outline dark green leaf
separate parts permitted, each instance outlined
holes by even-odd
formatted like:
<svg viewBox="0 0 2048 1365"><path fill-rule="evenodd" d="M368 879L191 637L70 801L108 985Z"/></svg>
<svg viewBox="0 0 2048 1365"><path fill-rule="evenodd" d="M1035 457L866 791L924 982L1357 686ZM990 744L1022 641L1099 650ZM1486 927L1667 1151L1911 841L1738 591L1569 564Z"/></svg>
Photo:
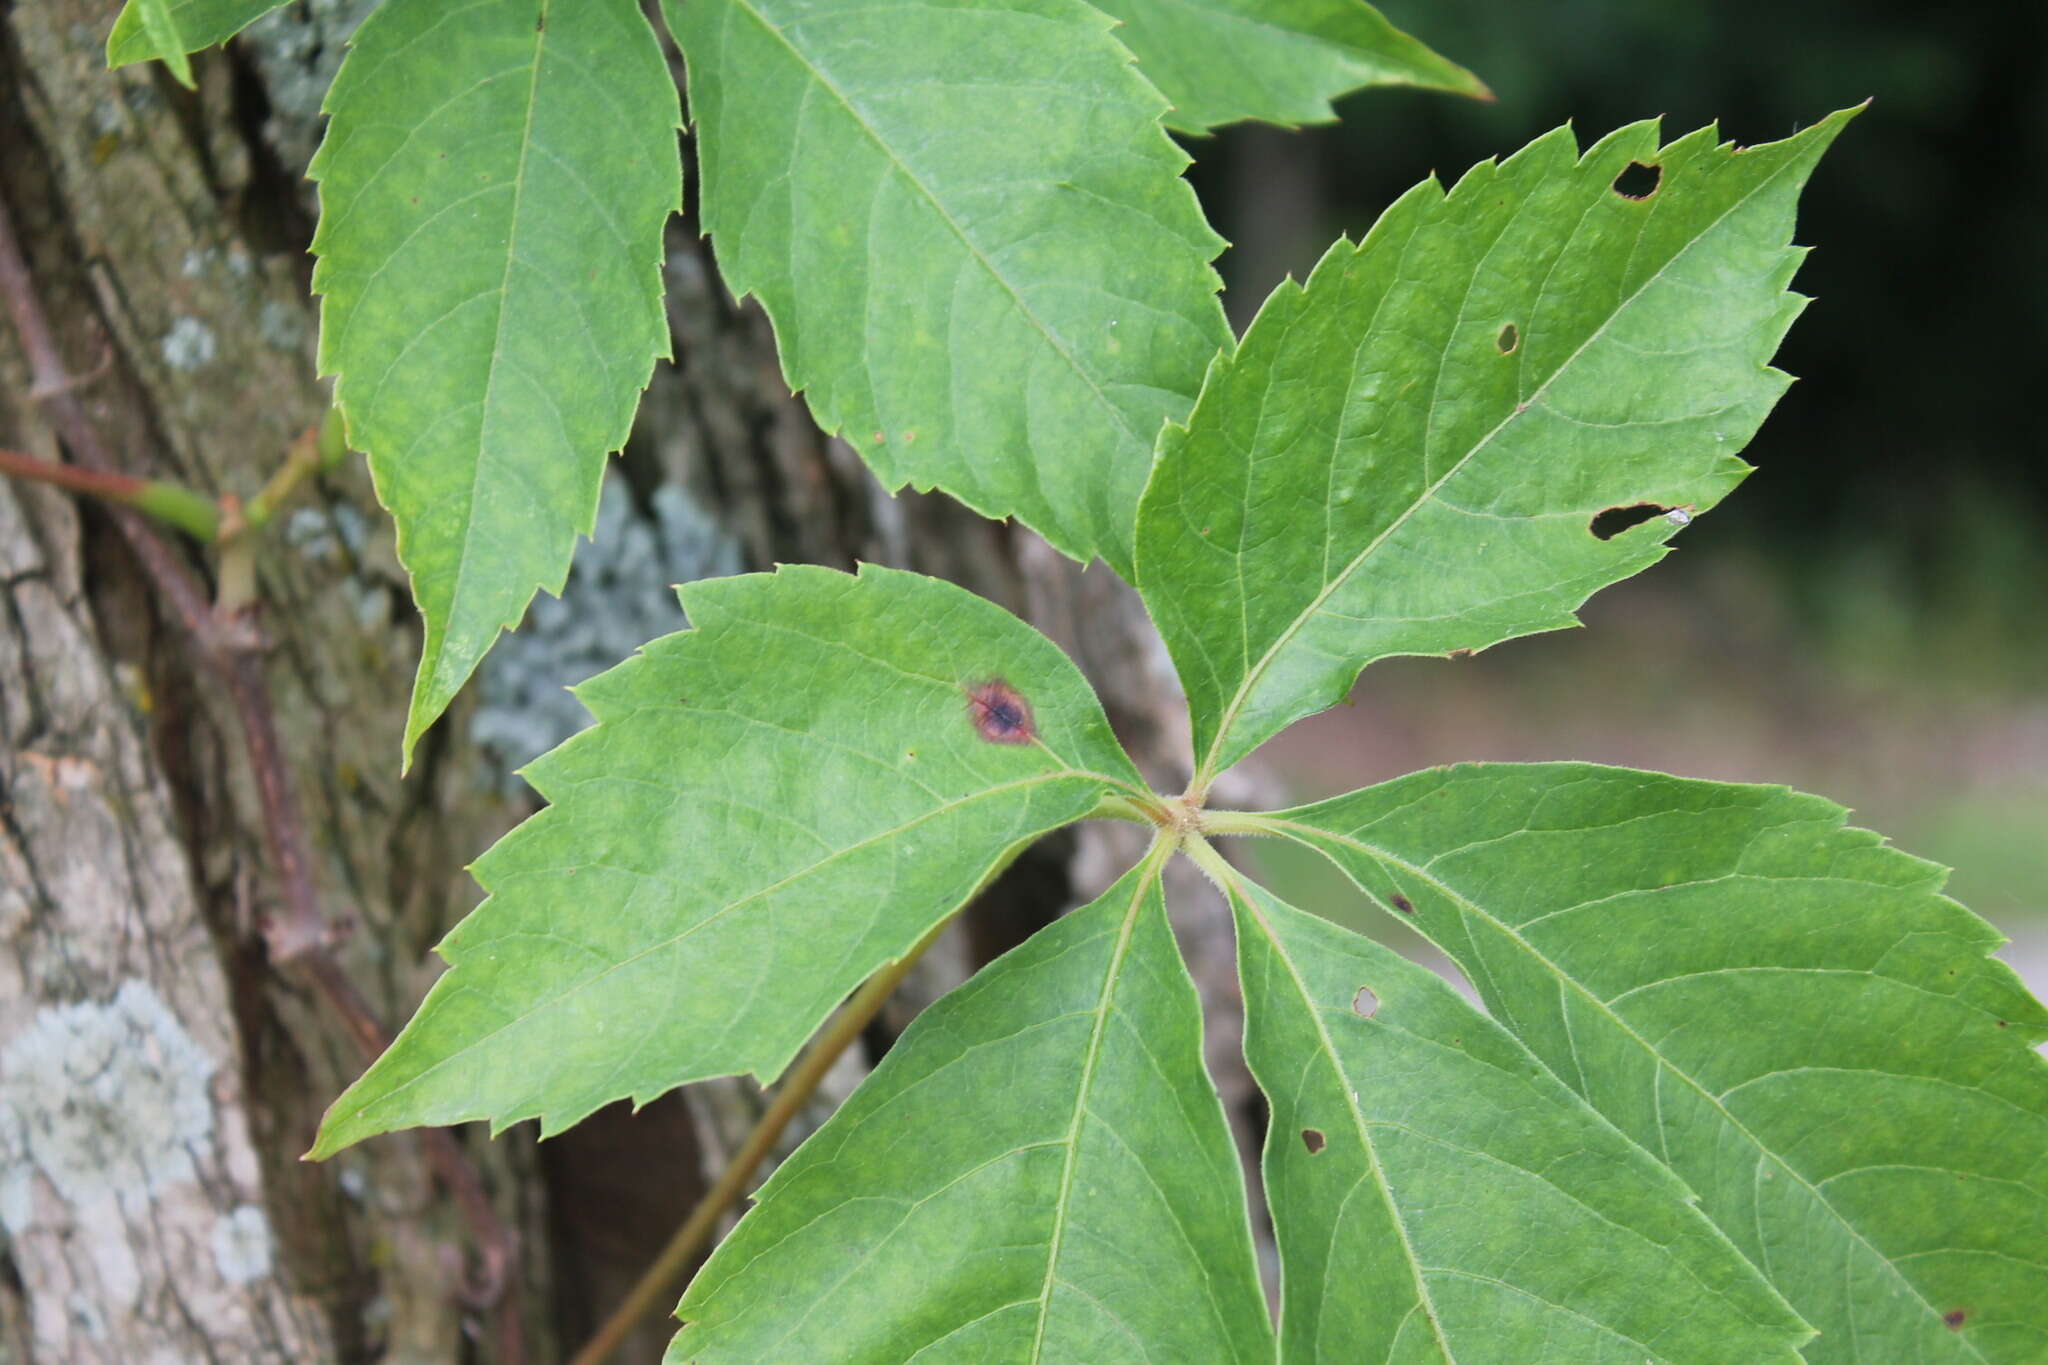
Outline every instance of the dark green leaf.
<svg viewBox="0 0 2048 1365"><path fill-rule="evenodd" d="M1240 882L1232 887L1247 1012L1247 1056L1272 1109L1263 1170L1282 1258L1282 1361L1506 1362L1511 1363L1745 1365L1798 1361L1797 1344L1812 1334L1697 1209L1683 1184L1588 1108L1500 1028L1463 1001L1441 978L1378 945L1282 904L1261 888Z"/></svg>
<svg viewBox="0 0 2048 1365"><path fill-rule="evenodd" d="M1845 824L1841 807L1774 787L1736 786L1584 765L1486 765L1435 770L1275 818L1443 946L1479 989L1492 1011L1560 1077L1693 1186L1703 1207L1821 1335L1806 1350L1812 1362L2037 1362L2048 1354L2048 1065L2030 1046L2048 1036L2048 1014L1989 953L2003 941L1992 928L1938 893L1945 873Z"/></svg>
<svg viewBox="0 0 2048 1365"><path fill-rule="evenodd" d="M688 585L682 595L693 626L577 689L599 723L526 769L552 805L501 841L474 868L491 895L441 946L451 966L392 1048L332 1107L314 1154L396 1127L487 1118L498 1128L532 1115L552 1134L615 1098L646 1101L685 1081L745 1072L771 1080L843 995L965 901L1009 855L1041 834L1089 813L1107 791L1141 789L1086 682L1055 646L998 607L941 581L867 566L858 577L805 567ZM985 739L969 693L999 678L1029 707L1028 722Z"/></svg>
<svg viewBox="0 0 2048 1365"><path fill-rule="evenodd" d="M680 203L677 96L658 42L634 0L486 0L455 7L438 0L386 0L360 28L324 104L332 122L311 171L322 192L314 287L324 295L320 363L333 374L353 447L367 452L379 497L397 521L399 550L426 624L425 646L407 725L406 751L448 704L501 631L518 623L536 589L561 590L577 535L593 528L605 456L622 444L655 358L669 353L662 297L663 224Z"/></svg>
<svg viewBox="0 0 2048 1365"><path fill-rule="evenodd" d="M1288 126L1333 119L1330 100L1362 87L1384 85L1414 86L1491 99L1490 92L1472 73L1448 61L1395 27L1364 0L1107 0L1100 7L1125 22L1118 35L1139 59L1140 70L1173 105L1167 125L1190 134L1246 119Z"/></svg>
<svg viewBox="0 0 2048 1365"><path fill-rule="evenodd" d="M1127 876L1097 902L1058 921L924 1013L845 1106L780 1169L695 1281L678 1311L689 1324L669 1352L675 1362L974 1362L1271 1362L1272 1338L1246 1220L1243 1177L1220 1103L1202 1065L1202 1026L1196 994L1167 929L1154 858Z"/></svg>
<svg viewBox="0 0 2048 1365"><path fill-rule="evenodd" d="M1188 690L1202 781L1296 720L1340 700L1362 666L1385 655L1442 653L1569 625L1587 595L1656 561L1679 524L1714 504L1748 469L1736 456L1789 381L1766 363L1804 301L1784 289L1802 254L1788 246L1799 187L1850 114L1844 112L1785 142L1736 151L1703 130L1660 150L1650 122L1618 131L1580 159L1568 130L1546 136L1502 164L1479 165L1447 196L1429 182L1400 199L1359 246L1335 245L1303 289L1287 282L1271 297L1236 354L1214 367L1186 430L1169 429L1140 513L1140 585ZM1673 509L1606 540L1593 520L1604 508ZM1611 187L1633 161L1662 168L1657 189L1642 200Z"/></svg>
<svg viewBox="0 0 2048 1365"><path fill-rule="evenodd" d="M106 48L109 67L115 67L162 58L188 87L192 84L186 54L223 43L258 18L283 4L286 0L127 0L111 31Z"/></svg>
<svg viewBox="0 0 2048 1365"><path fill-rule="evenodd" d="M108 39L108 61L110 67L123 64L115 55L115 40L123 39L123 24L150 51L145 55L161 57L176 79L187 88L195 88L188 53L206 44L188 39L182 31L171 0L129 0Z"/></svg>
<svg viewBox="0 0 2048 1365"><path fill-rule="evenodd" d="M998 0L962 6L883 0L668 0L665 11L687 57L691 114L703 177L702 212L728 286L758 296L774 322L785 375L827 430L846 436L888 486L941 487L985 515L1017 517L1077 559L1098 555L1129 577L1133 514L1163 421L1184 417L1209 359L1229 340L1208 262L1220 248L1180 172L1187 160L1158 124L1164 101L1135 71L1104 15L1074 0Z"/></svg>

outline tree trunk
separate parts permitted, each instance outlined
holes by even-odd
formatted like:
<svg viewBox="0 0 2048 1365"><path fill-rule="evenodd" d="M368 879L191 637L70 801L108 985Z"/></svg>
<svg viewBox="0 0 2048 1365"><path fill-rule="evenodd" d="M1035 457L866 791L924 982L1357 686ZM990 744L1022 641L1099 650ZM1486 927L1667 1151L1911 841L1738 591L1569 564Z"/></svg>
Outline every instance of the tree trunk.
<svg viewBox="0 0 2048 1365"><path fill-rule="evenodd" d="M299 1162L324 1107L366 1060L317 990L266 960L260 928L279 898L239 713L197 659L105 514L45 489L0 482L0 1328L0 1362L559 1359L593 1329L687 1211L760 1108L759 1092L737 1080L692 1087L631 1115L616 1105L539 1150L526 1124L493 1143L471 1130L458 1138L519 1249L507 1293L477 1295L476 1223L409 1134L376 1139L320 1167ZM316 104L361 2L288 6L222 52L195 58L196 95L151 68L103 69L108 0L0 1L0 186L87 410L128 467L247 497L326 407L312 359L317 310L307 291L312 195L299 176L317 135ZM519 736L552 737L535 682L503 670L575 664L537 625L423 743L412 775L401 782L395 762L419 636L386 521L354 461L304 495L259 562L267 677L326 915L350 931L337 957L388 1028L406 1019L438 969L429 948L477 899L462 867L532 806L506 772ZM1170 685L1135 597L1102 568L1081 572L1028 534L979 520L940 497L886 497L846 446L823 439L781 381L765 320L729 300L687 222L671 232L669 307L679 362L658 372L622 466L625 517L686 505L702 520L701 571L870 560L938 573L1018 610L1076 654L1138 760L1162 785L1185 780L1165 755L1186 748ZM1130 858L1129 831L1088 828L1020 859L921 968L888 1017L829 1087L842 1095L912 1010L1112 878ZM62 457L34 402L17 337L0 327L0 446ZM1186 896L1191 966L1213 999L1231 1000L1227 938L1215 907ZM1247 1095L1227 1002L1211 1050L1233 1103ZM621 1359L656 1360L672 1324L654 1323Z"/></svg>

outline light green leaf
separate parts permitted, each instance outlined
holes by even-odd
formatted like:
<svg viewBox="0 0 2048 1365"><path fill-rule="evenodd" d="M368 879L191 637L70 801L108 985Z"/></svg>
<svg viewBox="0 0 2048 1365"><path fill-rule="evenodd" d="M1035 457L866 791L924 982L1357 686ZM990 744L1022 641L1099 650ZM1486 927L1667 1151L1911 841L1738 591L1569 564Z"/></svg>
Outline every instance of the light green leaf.
<svg viewBox="0 0 2048 1365"><path fill-rule="evenodd" d="M353 447L367 452L380 499L397 520L399 550L425 621L425 645L407 724L406 752L447 705L502 630L517 624L537 587L561 591L577 534L592 530L605 456L622 444L655 358L669 354L661 282L663 224L680 203L677 96L658 42L634 0L472 0L386 0L359 29L324 105L332 121L310 173L321 185L315 288L324 295L320 363L333 374Z"/></svg>
<svg viewBox="0 0 2048 1365"><path fill-rule="evenodd" d="M154 59L165 60L188 86L192 83L184 54L224 43L259 17L283 5L286 0L127 0L111 31L107 46L108 65L115 68Z"/></svg>
<svg viewBox="0 0 2048 1365"><path fill-rule="evenodd" d="M897 0L666 0L665 14L684 51L703 182L701 211L729 287L758 296L774 322L785 376L827 430L846 436L889 488L939 486L987 516L1015 516L1076 559L1098 555L1129 577L1133 514L1163 421L1185 416L1206 364L1229 339L1208 262L1220 248L1180 172L1187 160L1158 124L1165 102L1134 70L1107 17L1076 0L997 0L969 5Z"/></svg>
<svg viewBox="0 0 2048 1365"><path fill-rule="evenodd" d="M1282 1260L1282 1361L1533 1362L1610 1365L1796 1362L1809 1331L1693 1205L1685 1185L1595 1114L1494 1023L1465 1003L1442 979L1381 946L1294 909L1241 880L1231 887L1246 1005L1247 1058L1272 1107L1263 1170Z"/></svg>
<svg viewBox="0 0 2048 1365"><path fill-rule="evenodd" d="M2034 1362L2048 1353L2048 1065L2029 1046L2048 1036L2048 1014L1989 953L2003 941L1992 928L1938 893L1945 873L1845 824L1841 807L1774 787L1737 786L1585 765L1481 765L1428 772L1277 817L1277 825L1327 853L1361 886L1392 904L1455 959L1498 1017L1558 1075L1699 1192L1703 1208L1822 1335L1805 1349L1809 1361L1836 1363Z"/></svg>
<svg viewBox="0 0 2048 1365"><path fill-rule="evenodd" d="M1192 134L1245 119L1290 126L1332 120L1331 99L1367 86L1408 85L1488 99L1493 95L1472 73L1445 59L1394 26L1364 0L1107 0L1098 7L1124 21L1118 35L1138 59L1140 70L1174 106L1165 119L1169 127Z"/></svg>
<svg viewBox="0 0 2048 1365"><path fill-rule="evenodd" d="M1800 186L1852 110L1781 143L1741 150L1715 146L1711 127L1658 150L1654 123L1624 128L1578 159L1568 130L1545 136L1501 165L1481 164L1447 196L1431 181L1396 202L1359 246L1337 243L1303 288L1285 282L1267 303L1237 352L1213 368L1186 431L1169 428L1139 516L1139 582L1188 692L1202 780L1222 770L1293 721L1339 701L1362 666L1385 655L1443 653L1569 625L1586 596L1657 561L1678 523L1714 505L1748 470L1736 456L1789 381L1765 363L1804 301L1784 289L1802 254L1787 246ZM1640 504L1677 510L1605 540L1591 526L1602 509ZM1632 162L1662 168L1654 194L1634 200L1610 187Z"/></svg>
<svg viewBox="0 0 2048 1365"><path fill-rule="evenodd" d="M551 805L500 842L474 868L489 897L440 947L450 966L392 1048L329 1111L314 1155L399 1126L490 1119L496 1129L533 1115L553 1134L615 1098L644 1102L684 1082L745 1071L770 1081L852 986L905 951L1031 839L1089 813L1107 791L1143 791L1085 680L1055 646L998 607L942 581L866 566L857 578L814 567L694 583L681 590L694 629L654 641L640 655L577 689L599 722L526 769ZM1024 723L984 739L969 691L1003 679L1030 709Z"/></svg>
<svg viewBox="0 0 2048 1365"><path fill-rule="evenodd" d="M230 0L128 0L108 37L107 58L110 69L153 58L162 59L177 80L188 88L195 88L188 54L225 39L270 6L265 4L224 32L204 37L207 32L218 27L222 12L248 9L248 4L235 4Z"/></svg>
<svg viewBox="0 0 2048 1365"><path fill-rule="evenodd" d="M673 1362L972 1362L1271 1362L1272 1338L1246 1220L1243 1177L1219 1100L1203 1068L1199 1002L1167 926L1153 858L1091 905L1056 922L924 1013L843 1108L782 1167L696 1279L677 1313L689 1322L668 1353Z"/></svg>

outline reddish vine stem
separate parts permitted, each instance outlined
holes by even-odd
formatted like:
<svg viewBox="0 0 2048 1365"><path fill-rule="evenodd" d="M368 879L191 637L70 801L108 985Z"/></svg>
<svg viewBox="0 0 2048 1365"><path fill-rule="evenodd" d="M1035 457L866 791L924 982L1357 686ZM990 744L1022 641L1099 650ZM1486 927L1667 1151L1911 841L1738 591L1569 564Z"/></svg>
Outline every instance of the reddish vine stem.
<svg viewBox="0 0 2048 1365"><path fill-rule="evenodd" d="M49 484L143 512L206 542L218 539L221 523L220 508L214 501L173 483L139 478L123 473L109 473L48 461L14 451L0 450L0 473L13 478Z"/></svg>
<svg viewBox="0 0 2048 1365"><path fill-rule="evenodd" d="M11 216L5 202L0 200L0 289L31 370L31 393L46 412L74 459L88 470L115 476L121 472L75 394L77 383L70 378L19 247ZM216 658L221 650L220 631L198 577L167 543L153 533L140 513L116 504L108 511L164 599L205 657Z"/></svg>
<svg viewBox="0 0 2048 1365"><path fill-rule="evenodd" d="M19 243L9 205L0 197L0 293L31 370L31 396L41 405L77 466L34 461L28 477L111 498L109 513L145 572L192 642L199 663L223 683L234 702L263 813L267 853L279 882L285 912L268 918L261 931L272 965L304 976L369 1058L379 1055L390 1040L366 1001L329 951L334 932L321 911L303 821L279 736L258 649L261 641L241 614L227 620L213 605L198 574L123 495L151 482L122 471L76 394L82 383L69 374ZM525 1355L520 1318L516 1234L497 1217L476 1169L445 1130L427 1129L418 1134L423 1153L461 1211L477 1250L479 1271L462 1295L471 1308L492 1310L497 1362L520 1365Z"/></svg>
<svg viewBox="0 0 2048 1365"><path fill-rule="evenodd" d="M13 478L42 482L132 506L132 499L140 493L146 481L124 474L99 472L42 460L14 451L0 450L0 473Z"/></svg>

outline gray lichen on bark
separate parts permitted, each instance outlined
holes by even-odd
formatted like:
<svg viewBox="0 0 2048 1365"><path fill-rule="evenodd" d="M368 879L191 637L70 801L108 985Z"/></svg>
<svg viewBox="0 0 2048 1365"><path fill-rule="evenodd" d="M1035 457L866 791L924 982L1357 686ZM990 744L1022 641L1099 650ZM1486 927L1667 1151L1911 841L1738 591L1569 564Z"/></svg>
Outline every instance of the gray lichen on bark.
<svg viewBox="0 0 2048 1365"><path fill-rule="evenodd" d="M105 657L75 572L77 523L60 501L42 496L34 519L11 489L0 487L0 672L10 683L0 691L0 864L22 912L9 917L0 969L0 1205L29 1320L18 1327L37 1359L83 1362L200 1356L236 1361L318 1357L328 1340L317 1312L274 1276L236 1283L222 1274L209 1245L220 1220L263 1199L260 1168L247 1119L225 982L189 878L164 789L139 740L132 708Z"/></svg>

